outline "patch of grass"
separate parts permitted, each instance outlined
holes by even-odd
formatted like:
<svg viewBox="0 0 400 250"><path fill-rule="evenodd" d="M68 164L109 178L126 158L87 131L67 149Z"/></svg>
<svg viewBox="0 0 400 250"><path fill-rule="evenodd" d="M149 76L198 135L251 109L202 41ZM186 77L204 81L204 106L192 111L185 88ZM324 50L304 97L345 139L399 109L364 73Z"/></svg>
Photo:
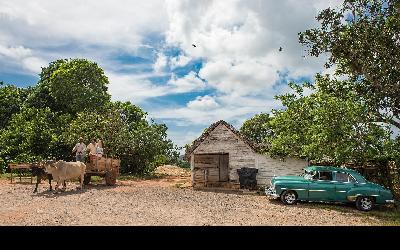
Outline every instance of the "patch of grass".
<svg viewBox="0 0 400 250"><path fill-rule="evenodd" d="M365 220L370 220L375 224L377 219L379 221L377 222L383 226L400 226L400 210L399 206L395 207L391 206L379 206L375 207L372 211L366 212L359 211L356 209L354 204L340 204L318 203L309 203L310 204L309 208L329 209L348 214L350 216L357 216L367 219Z"/></svg>
<svg viewBox="0 0 400 250"><path fill-rule="evenodd" d="M91 178L91 182L94 183L100 183L104 181L104 178L99 176L92 176Z"/></svg>
<svg viewBox="0 0 400 250"><path fill-rule="evenodd" d="M10 179L11 175L10 173L2 173L4 174L0 174L0 179Z"/></svg>
<svg viewBox="0 0 400 250"><path fill-rule="evenodd" d="M397 207L389 206L380 206L369 212L365 213L361 213L363 217L364 216L368 217L372 217L379 220L382 224L384 226L400 226L400 209L397 205Z"/></svg>

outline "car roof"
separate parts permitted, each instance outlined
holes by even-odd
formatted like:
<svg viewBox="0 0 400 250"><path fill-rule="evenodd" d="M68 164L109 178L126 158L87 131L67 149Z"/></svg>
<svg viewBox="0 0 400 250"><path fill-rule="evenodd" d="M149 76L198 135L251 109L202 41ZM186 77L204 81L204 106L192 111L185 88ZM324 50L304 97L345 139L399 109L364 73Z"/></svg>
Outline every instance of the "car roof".
<svg viewBox="0 0 400 250"><path fill-rule="evenodd" d="M308 166L310 167L306 167L305 170L312 171L327 171L338 172L338 171L342 172L351 173L355 173L360 174L356 171L351 169L338 167L326 166Z"/></svg>

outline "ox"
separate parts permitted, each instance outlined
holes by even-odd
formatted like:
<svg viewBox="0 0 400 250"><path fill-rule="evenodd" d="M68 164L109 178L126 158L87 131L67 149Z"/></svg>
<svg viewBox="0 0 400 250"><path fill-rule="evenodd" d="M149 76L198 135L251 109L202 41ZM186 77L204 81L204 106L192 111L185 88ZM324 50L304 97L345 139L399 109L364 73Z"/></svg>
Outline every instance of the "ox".
<svg viewBox="0 0 400 250"><path fill-rule="evenodd" d="M38 186L41 182L43 180L48 180L50 188L49 191L53 191L51 182L53 179L53 178L51 174L46 173L44 165L50 165L55 164L55 161L44 161L46 162L41 162L38 164L33 164L32 168L31 166L32 176L33 176L37 178L36 185L34 191L35 194L38 190ZM64 188L66 185L65 181L63 184Z"/></svg>
<svg viewBox="0 0 400 250"><path fill-rule="evenodd" d="M80 178L80 187L81 191L83 189L83 185L84 177L86 169L86 165L84 163L80 162L71 162L59 161L54 164L46 164L45 167L47 173L51 174L54 180L57 181L56 190L57 192L58 190L59 184L65 182L66 180L70 180Z"/></svg>

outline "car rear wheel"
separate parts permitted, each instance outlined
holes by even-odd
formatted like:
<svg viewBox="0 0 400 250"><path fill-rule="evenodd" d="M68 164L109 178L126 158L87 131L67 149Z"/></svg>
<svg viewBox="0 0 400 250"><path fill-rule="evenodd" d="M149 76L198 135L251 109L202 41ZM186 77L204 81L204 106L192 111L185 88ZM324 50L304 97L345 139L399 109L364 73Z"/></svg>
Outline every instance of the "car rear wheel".
<svg viewBox="0 0 400 250"><path fill-rule="evenodd" d="M368 211L372 210L374 204L374 200L370 197L361 196L357 198L356 202L356 206L358 210L363 211Z"/></svg>
<svg viewBox="0 0 400 250"><path fill-rule="evenodd" d="M286 191L282 193L281 197L281 201L286 205L293 205L297 203L297 194L293 191Z"/></svg>

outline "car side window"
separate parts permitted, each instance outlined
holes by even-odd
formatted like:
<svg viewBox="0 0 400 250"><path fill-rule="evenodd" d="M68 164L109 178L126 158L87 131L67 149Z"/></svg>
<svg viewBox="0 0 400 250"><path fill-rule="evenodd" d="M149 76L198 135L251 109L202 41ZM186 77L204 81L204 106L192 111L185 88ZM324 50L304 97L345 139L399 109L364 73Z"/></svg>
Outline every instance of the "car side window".
<svg viewBox="0 0 400 250"><path fill-rule="evenodd" d="M319 176L318 180L328 181L332 181L333 180L332 173L333 172L327 171L321 171L319 172Z"/></svg>
<svg viewBox="0 0 400 250"><path fill-rule="evenodd" d="M349 175L345 173L343 173L337 172L336 175L336 181L341 182L349 182Z"/></svg>
<svg viewBox="0 0 400 250"><path fill-rule="evenodd" d="M356 180L353 176L349 175L349 182L356 183L357 181Z"/></svg>
<svg viewBox="0 0 400 250"><path fill-rule="evenodd" d="M337 172L336 175L336 181L341 182L356 182L356 180L350 175L346 173Z"/></svg>

